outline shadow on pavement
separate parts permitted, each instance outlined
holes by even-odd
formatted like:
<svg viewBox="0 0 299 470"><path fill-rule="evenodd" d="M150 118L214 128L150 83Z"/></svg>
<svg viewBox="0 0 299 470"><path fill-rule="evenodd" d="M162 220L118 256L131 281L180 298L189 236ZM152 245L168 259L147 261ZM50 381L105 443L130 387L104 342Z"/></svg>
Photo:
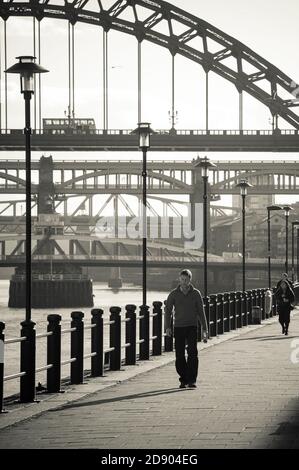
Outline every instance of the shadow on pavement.
<svg viewBox="0 0 299 470"><path fill-rule="evenodd" d="M299 399L291 399L288 406L290 414L286 419L286 421L281 422L273 433L269 434L271 444L271 448L276 449L284 448L295 449L299 449ZM271 436L273 436L272 441L271 440Z"/></svg>
<svg viewBox="0 0 299 470"><path fill-rule="evenodd" d="M292 338L298 338L298 336L296 335L288 335L286 336L282 334L278 334L276 335L272 335L255 337L245 338L237 338L232 340L235 341L243 341L258 340L262 341L271 340L284 340Z"/></svg>
<svg viewBox="0 0 299 470"><path fill-rule="evenodd" d="M183 392L189 389L185 389L172 388L170 389L166 389L158 390L137 394L122 396L117 397L80 403L73 403L64 405L52 410L48 410L51 412L55 412L71 408L76 408L90 406L99 405L107 403L120 402L118 401L131 400L141 398L154 397L156 396Z"/></svg>

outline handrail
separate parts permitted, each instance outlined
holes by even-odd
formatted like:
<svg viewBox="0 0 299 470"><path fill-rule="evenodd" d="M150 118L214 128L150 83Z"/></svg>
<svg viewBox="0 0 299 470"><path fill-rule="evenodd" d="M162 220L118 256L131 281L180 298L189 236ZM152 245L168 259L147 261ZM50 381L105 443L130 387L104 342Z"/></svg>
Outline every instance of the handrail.
<svg viewBox="0 0 299 470"><path fill-rule="evenodd" d="M47 332L35 334L33 324L22 324L21 337L5 339L3 332L4 324L0 322L0 339L5 345L17 343L21 343L22 368L22 372L6 376L0 371L0 413L2 408L3 386L4 382L22 377L21 384L20 401L29 402L27 390L31 386L29 397L33 400L35 395L35 378L37 373L47 370L47 389L51 392L58 392L60 388L61 367L70 364L71 372L70 378L72 384L83 382L84 367L84 359L91 359L91 375L97 377L103 375L105 367L111 370L119 370L122 363L135 365L137 360L149 360L149 354L157 355L162 354L162 339L164 339L164 351L173 351L173 337L169 337L162 329L163 323L163 317L162 302L154 302L152 311L140 306L140 312L136 315L136 305L126 305L126 317L122 318L120 307L110 307L111 316L109 321L104 321L102 309L92 309L92 320L90 324L83 321L84 313L76 311L72 313L72 322L70 328L61 329L60 323L61 319L60 315L48 315L49 324ZM204 300L210 335L216 337L229 331L238 329L252 323L252 309L259 306L262 313L262 320L267 318L264 312L265 289L254 289L244 292L228 292L213 294ZM36 351L35 340L41 338L47 338L47 364L32 370L29 358L34 358L31 353ZM71 350L71 358L62 361L60 352L62 335L70 332ZM91 331L91 348L89 353L84 354L84 333L87 329ZM110 336L110 347L104 349L104 330L106 335ZM276 315L276 301L273 296L271 316ZM125 341L121 332L122 324L125 330ZM139 339L136 338L137 322L139 327ZM139 347L139 355L135 348ZM106 354L110 354L107 362ZM298 289L299 284L294 287Z"/></svg>

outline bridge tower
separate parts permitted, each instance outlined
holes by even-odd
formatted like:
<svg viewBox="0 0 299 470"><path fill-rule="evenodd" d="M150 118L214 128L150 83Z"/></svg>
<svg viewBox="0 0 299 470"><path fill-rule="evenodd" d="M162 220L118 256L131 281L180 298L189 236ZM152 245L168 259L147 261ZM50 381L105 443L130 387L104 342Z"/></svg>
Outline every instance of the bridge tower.
<svg viewBox="0 0 299 470"><path fill-rule="evenodd" d="M37 218L33 222L33 236L37 238L33 253L37 255L45 256L48 260L44 261L39 260L38 264L32 266L32 308L65 307L86 307L93 306L92 281L88 276L82 273L82 267L55 260L56 250L61 255L61 250L52 236L62 236L64 232L64 225L63 218L55 210L55 200L53 176L53 156L47 157L42 156L40 160L38 193L37 194ZM15 272L10 281L9 296L9 307L21 308L25 306L25 270L24 266L15 268Z"/></svg>
<svg viewBox="0 0 299 470"><path fill-rule="evenodd" d="M122 281L121 277L120 268L119 266L111 267L110 278L108 281L108 287L112 288L117 289L122 287ZM118 195L116 194L113 199L114 205L114 212L113 210L114 215L115 237L117 240L118 238L118 225L119 219L118 204L119 200L118 199ZM120 253L120 247L118 242L115 242L114 247L114 255L116 259L119 257Z"/></svg>

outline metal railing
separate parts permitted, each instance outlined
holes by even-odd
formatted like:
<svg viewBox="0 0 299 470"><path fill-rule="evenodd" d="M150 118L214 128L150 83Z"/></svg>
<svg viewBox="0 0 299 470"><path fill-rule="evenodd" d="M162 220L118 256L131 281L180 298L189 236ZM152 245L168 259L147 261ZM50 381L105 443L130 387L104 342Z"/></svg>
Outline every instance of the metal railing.
<svg viewBox="0 0 299 470"><path fill-rule="evenodd" d="M121 307L110 307L110 320L104 322L102 309L95 308L91 310L91 324L84 324L84 312L76 311L71 313L71 328L61 329L61 315L51 314L47 316L48 324L46 333L36 334L34 322L22 322L20 338L4 339L5 323L0 322L0 412L3 411L4 383L9 380L20 378L20 402L29 402L34 401L36 394L36 374L42 371L47 370L46 393L58 393L61 388L61 367L70 364L70 384L83 384L84 370L84 359L91 359L90 376L95 377L103 376L104 369L120 370L122 364L127 365L135 365L137 360L149 360L151 355L162 355L162 349L166 352L173 351L173 337L163 333L163 302L153 302L152 313L148 306L140 306L140 313L136 316L136 305L128 304L125 308L125 317L121 318ZM209 331L209 337L214 337L253 323L252 307L259 307L262 321L277 314L276 298L272 295L272 308L269 316L265 311L264 305L265 289L254 289L243 292L230 292L215 294L204 299L205 309ZM20 372L4 377L4 345L13 343L21 343L20 366ZM36 370L36 339L47 338L47 363ZM65 334L70 334L70 358L62 362L61 355L61 337ZM90 354L84 354L84 334L87 329L91 329L91 350ZM104 350L104 328L109 329L109 347ZM198 329L198 341L202 338L201 327ZM137 322L139 322L139 338L137 338ZM124 341L122 341L122 329L124 325ZM122 350L125 350L125 357L122 359ZM164 349L162 346L164 338Z"/></svg>
<svg viewBox="0 0 299 470"><path fill-rule="evenodd" d="M299 131L296 129L246 129L242 130L238 129L212 129L208 130L204 129L176 129L173 128L169 129L159 129L155 131L159 135L208 135L228 135L237 136L266 135L270 136L273 135L298 135ZM46 136L51 135L59 138L60 136L64 137L69 135L88 136L92 135L127 136L131 136L132 130L130 129L86 129L82 130L76 129L71 129L67 128L63 133L59 127L59 133L55 128L47 129L32 129L32 135L44 135ZM0 129L0 135L10 135L23 134L23 129Z"/></svg>

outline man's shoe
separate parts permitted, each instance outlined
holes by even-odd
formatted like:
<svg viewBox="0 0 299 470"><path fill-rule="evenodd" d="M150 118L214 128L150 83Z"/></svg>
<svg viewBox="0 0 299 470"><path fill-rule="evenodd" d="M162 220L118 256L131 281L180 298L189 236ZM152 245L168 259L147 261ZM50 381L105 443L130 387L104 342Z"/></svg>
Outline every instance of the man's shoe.
<svg viewBox="0 0 299 470"><path fill-rule="evenodd" d="M181 383L179 387L181 389L182 389L186 388L186 384L185 383Z"/></svg>
<svg viewBox="0 0 299 470"><path fill-rule="evenodd" d="M288 330L286 330L285 333L285 335L288 335Z"/></svg>
<svg viewBox="0 0 299 470"><path fill-rule="evenodd" d="M197 388L197 387L196 383L189 383L188 386L190 388Z"/></svg>

